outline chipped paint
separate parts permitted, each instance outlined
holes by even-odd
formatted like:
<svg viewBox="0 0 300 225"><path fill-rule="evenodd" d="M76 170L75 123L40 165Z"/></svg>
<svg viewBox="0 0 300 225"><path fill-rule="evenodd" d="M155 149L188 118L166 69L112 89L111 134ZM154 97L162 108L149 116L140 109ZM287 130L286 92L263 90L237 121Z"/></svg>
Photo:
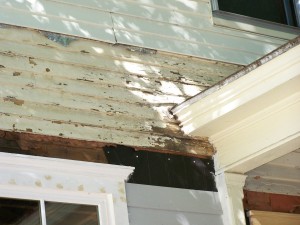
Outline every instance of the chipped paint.
<svg viewBox="0 0 300 225"><path fill-rule="evenodd" d="M64 188L62 184L58 184L55 186L59 189L63 189Z"/></svg>
<svg viewBox="0 0 300 225"><path fill-rule="evenodd" d="M79 191L84 191L84 185L79 185L77 189Z"/></svg>
<svg viewBox="0 0 300 225"><path fill-rule="evenodd" d="M40 187L42 187L42 182L40 180L36 180L38 181L35 181L35 186Z"/></svg>
<svg viewBox="0 0 300 225"><path fill-rule="evenodd" d="M137 149L185 154L197 154L201 157L213 155L214 149L205 138L197 140L184 136L178 125L168 111L173 106L200 92L214 83L238 70L241 66L162 52L149 49L120 45L112 45L100 42L49 33L17 28L2 28L0 32L0 43L1 73L0 82L6 87L0 96L1 106L0 119L1 123L0 129L17 132L27 132L42 135L74 139L113 144L133 145Z"/></svg>
<svg viewBox="0 0 300 225"><path fill-rule="evenodd" d="M21 106L24 104L24 100L18 99L16 97L10 96L6 96L8 97L4 97L3 99L6 103L6 101L12 102L16 105Z"/></svg>
<svg viewBox="0 0 300 225"><path fill-rule="evenodd" d="M52 176L50 175L46 175L44 176L46 180L51 180L52 178Z"/></svg>

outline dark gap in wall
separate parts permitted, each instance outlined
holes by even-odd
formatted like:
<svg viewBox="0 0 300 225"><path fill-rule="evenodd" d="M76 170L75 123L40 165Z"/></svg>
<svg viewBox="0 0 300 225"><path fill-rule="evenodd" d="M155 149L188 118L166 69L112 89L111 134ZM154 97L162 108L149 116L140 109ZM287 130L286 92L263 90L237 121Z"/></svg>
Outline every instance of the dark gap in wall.
<svg viewBox="0 0 300 225"><path fill-rule="evenodd" d="M104 150L108 163L118 165L130 166L135 167L134 173L131 176L127 182L132 183L159 186L189 189L209 191L217 191L214 176L214 169L213 160L209 159L201 159L193 157L184 156L145 151L136 151L132 148L124 146L105 146Z"/></svg>

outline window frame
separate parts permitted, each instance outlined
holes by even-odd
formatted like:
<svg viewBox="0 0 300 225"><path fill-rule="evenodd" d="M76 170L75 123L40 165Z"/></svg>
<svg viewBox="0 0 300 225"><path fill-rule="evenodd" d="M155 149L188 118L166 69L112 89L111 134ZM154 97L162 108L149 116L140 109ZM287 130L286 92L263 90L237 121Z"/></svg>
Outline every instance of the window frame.
<svg viewBox="0 0 300 225"><path fill-rule="evenodd" d="M21 186L0 185L0 191L1 189L0 197L16 199L29 200L39 201L40 205L40 213L42 225L46 225L46 219L45 202L49 201L50 202L64 203L75 204L88 205L97 206L98 219L100 225L115 225L115 217L113 207L113 200L111 194L97 193L92 193L82 192L82 193L71 191L60 190L38 189L24 186L20 187Z"/></svg>
<svg viewBox="0 0 300 225"><path fill-rule="evenodd" d="M299 35L300 35L300 27L294 27L269 21L264 20L246 16L233 13L220 10L219 11L218 0L211 0L212 12L213 21L214 25L248 32L255 33L267 36L288 40L292 39Z"/></svg>

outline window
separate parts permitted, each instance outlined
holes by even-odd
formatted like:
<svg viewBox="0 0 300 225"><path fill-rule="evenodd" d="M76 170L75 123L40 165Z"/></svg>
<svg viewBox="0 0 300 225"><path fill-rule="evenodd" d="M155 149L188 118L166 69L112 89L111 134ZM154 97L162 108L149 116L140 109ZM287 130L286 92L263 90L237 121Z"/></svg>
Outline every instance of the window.
<svg viewBox="0 0 300 225"><path fill-rule="evenodd" d="M277 23L284 24L292 26L300 27L300 0L250 0L252 1L246 0L213 0L213 5L215 10L218 10L250 17L260 19Z"/></svg>
<svg viewBox="0 0 300 225"><path fill-rule="evenodd" d="M95 194L91 195L87 194L72 194L69 192L52 192L47 191L47 193L37 192L32 193L31 191L26 189L22 192L14 192L17 190L4 190L2 186L0 201L0 224L5 225L64 225L68 224L77 225L107 225L114 224L112 211L108 209L109 202L109 197L104 194Z"/></svg>

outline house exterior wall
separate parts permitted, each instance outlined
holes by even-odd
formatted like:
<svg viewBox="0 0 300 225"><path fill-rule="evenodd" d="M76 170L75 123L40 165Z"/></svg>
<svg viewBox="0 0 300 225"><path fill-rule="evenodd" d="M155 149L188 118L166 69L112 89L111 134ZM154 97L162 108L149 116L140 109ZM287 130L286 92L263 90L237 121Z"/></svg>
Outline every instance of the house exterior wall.
<svg viewBox="0 0 300 225"><path fill-rule="evenodd" d="M195 140L184 136L174 118L169 114L168 109L230 74L241 67L235 65L170 54L127 46L115 46L105 43L81 39L74 40L69 37L18 28L1 27L0 31L1 61L1 100L0 129L10 131L31 133L83 140L125 145L158 150L170 150L209 156L213 154L213 149L206 138Z"/></svg>
<svg viewBox="0 0 300 225"><path fill-rule="evenodd" d="M48 1L44 0L26 1L15 1L1 0L0 15L0 22L5 23L72 35L92 39L104 41L111 43L125 44L182 54L190 55L209 59L235 63L240 64L248 64L276 48L286 42L287 39L277 38L275 33L270 32L270 36L255 34L255 31L248 32L233 29L229 29L219 26L214 26L210 0L190 0L164 1L156 0L146 1L142 0L136 1L128 0L102 1L66 0Z"/></svg>

